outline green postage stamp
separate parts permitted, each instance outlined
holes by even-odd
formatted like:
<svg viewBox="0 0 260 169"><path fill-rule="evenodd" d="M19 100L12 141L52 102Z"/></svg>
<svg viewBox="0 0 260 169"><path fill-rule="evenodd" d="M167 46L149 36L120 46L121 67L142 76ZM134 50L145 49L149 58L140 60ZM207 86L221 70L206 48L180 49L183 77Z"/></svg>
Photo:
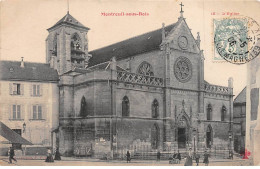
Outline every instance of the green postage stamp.
<svg viewBox="0 0 260 169"><path fill-rule="evenodd" d="M252 60L258 56L260 52L260 30L259 26L257 22L251 18L247 17L242 17L238 18L229 18L215 19L213 20L214 52L213 61L227 61L234 64L243 64L248 62Z"/></svg>

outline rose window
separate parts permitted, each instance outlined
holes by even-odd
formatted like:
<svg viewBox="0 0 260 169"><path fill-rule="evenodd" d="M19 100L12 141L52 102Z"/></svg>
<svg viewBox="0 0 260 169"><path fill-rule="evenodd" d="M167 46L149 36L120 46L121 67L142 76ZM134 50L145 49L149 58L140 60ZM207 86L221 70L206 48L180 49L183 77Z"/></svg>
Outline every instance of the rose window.
<svg viewBox="0 0 260 169"><path fill-rule="evenodd" d="M181 82L185 82L189 81L192 75L192 67L191 63L189 59L185 57L179 57L176 61L174 67L174 73L177 79Z"/></svg>

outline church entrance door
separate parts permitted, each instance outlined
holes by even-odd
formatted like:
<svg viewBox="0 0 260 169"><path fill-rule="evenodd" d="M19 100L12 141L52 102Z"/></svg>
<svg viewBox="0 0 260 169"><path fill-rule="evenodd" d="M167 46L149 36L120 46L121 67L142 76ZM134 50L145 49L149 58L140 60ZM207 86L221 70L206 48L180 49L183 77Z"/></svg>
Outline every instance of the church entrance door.
<svg viewBox="0 0 260 169"><path fill-rule="evenodd" d="M178 148L186 148L186 129L184 128L178 128Z"/></svg>

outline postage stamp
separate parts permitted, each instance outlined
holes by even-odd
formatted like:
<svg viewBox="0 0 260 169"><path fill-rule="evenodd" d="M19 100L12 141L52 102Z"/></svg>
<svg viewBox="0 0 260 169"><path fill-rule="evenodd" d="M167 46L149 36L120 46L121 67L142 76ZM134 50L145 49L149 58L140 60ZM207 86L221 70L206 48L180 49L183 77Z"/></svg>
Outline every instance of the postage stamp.
<svg viewBox="0 0 260 169"><path fill-rule="evenodd" d="M252 60L258 56L260 52L260 28L258 23L253 19L249 17L236 17L232 18L228 18L214 19L213 21L214 41L213 46L214 44L214 52L213 61L227 61L234 64L243 64L248 62Z"/></svg>

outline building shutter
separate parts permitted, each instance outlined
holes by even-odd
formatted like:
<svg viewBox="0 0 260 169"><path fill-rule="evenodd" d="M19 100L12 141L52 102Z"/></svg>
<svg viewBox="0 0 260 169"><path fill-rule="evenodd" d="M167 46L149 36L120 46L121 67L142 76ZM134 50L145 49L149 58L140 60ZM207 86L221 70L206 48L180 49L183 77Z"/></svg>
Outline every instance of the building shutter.
<svg viewBox="0 0 260 169"><path fill-rule="evenodd" d="M32 119L32 112L31 114L32 110L31 112L32 107L33 106L29 104L27 107L27 117L29 120Z"/></svg>
<svg viewBox="0 0 260 169"><path fill-rule="evenodd" d="M8 115L9 113L9 119L12 119L12 113L13 115L12 106L14 105L9 105L9 110Z"/></svg>
<svg viewBox="0 0 260 169"><path fill-rule="evenodd" d="M9 83L9 92L11 96L13 93L12 83Z"/></svg>
<svg viewBox="0 0 260 169"><path fill-rule="evenodd" d="M25 108L24 107L26 106L22 105L19 105L21 106L20 110L21 114L21 119L25 119Z"/></svg>
<svg viewBox="0 0 260 169"><path fill-rule="evenodd" d="M47 107L44 105L40 105L42 109L42 119L47 120Z"/></svg>
<svg viewBox="0 0 260 169"><path fill-rule="evenodd" d="M30 96L33 96L33 84L31 84L30 87Z"/></svg>
<svg viewBox="0 0 260 169"><path fill-rule="evenodd" d="M40 96L44 95L43 94L43 85L41 84L39 85L40 89L39 92L40 90Z"/></svg>
<svg viewBox="0 0 260 169"><path fill-rule="evenodd" d="M20 85L21 95L24 95L24 84L22 84Z"/></svg>

